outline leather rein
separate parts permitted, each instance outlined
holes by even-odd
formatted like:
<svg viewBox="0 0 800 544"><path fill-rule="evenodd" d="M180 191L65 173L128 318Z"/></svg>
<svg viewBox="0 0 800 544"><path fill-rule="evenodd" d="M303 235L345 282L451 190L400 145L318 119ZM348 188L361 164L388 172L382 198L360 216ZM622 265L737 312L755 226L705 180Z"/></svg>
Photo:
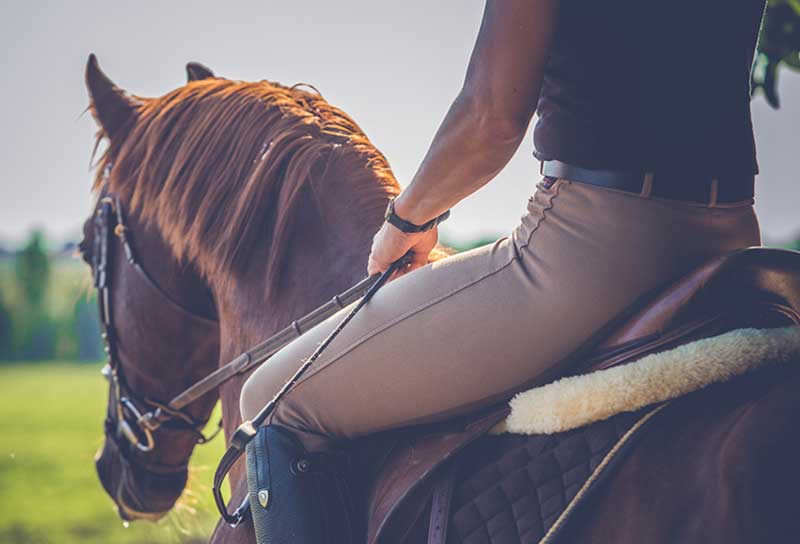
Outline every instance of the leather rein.
<svg viewBox="0 0 800 544"><path fill-rule="evenodd" d="M358 283L260 343L238 356L164 403L134 393L127 384L116 354L116 333L111 310L110 245L114 237L119 241L125 254L126 261L142 279L174 307L192 318L212 323L217 321L195 314L172 299L152 278L137 260L121 203L117 197L106 195L100 199L94 216L93 265L93 284L97 291L103 342L108 361L101 372L111 384L113 397L113 417L107 417L106 426L109 436L123 437L138 451L144 453L152 451L155 446L154 432L166 424L194 433L198 444L207 443L219 433L222 424L208 437L201 432L206 422L198 421L185 411L186 407L230 380L257 367L290 342L340 310L363 297L378 279L378 275L365 278ZM184 470L186 465L181 465L170 469ZM158 472L171 471L161 467Z"/></svg>

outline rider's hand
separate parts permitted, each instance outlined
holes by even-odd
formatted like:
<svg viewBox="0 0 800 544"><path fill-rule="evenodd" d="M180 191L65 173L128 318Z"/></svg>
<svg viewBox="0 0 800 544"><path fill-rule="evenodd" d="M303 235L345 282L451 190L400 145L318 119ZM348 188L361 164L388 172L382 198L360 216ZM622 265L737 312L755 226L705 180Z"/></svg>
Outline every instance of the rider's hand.
<svg viewBox="0 0 800 544"><path fill-rule="evenodd" d="M373 239L371 251L368 263L368 273L372 275L386 270L395 261L411 250L411 259L408 265L397 273L394 277L404 274L427 264L430 253L436 245L438 240L438 229L434 228L428 231L419 233L405 233L388 223L384 223Z"/></svg>

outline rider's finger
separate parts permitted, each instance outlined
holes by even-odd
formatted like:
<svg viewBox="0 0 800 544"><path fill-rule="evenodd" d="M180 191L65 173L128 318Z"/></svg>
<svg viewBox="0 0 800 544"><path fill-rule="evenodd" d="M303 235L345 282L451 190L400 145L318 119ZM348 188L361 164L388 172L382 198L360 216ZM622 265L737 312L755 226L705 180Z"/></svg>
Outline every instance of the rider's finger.
<svg viewBox="0 0 800 544"><path fill-rule="evenodd" d="M383 259L379 252L373 252L370 256L368 262L368 271L370 274L381 273L387 270L391 265L392 261L384 258Z"/></svg>
<svg viewBox="0 0 800 544"><path fill-rule="evenodd" d="M372 275L383 272L387 268L385 267L381 268L380 264L378 262L371 254L368 260L367 270L368 275Z"/></svg>

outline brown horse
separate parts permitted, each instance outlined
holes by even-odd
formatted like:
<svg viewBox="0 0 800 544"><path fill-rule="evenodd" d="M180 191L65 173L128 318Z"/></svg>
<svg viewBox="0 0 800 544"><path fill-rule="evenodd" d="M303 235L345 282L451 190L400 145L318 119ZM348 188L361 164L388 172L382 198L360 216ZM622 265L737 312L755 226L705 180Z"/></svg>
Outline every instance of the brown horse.
<svg viewBox="0 0 800 544"><path fill-rule="evenodd" d="M216 395L210 394L154 430L150 449L119 438L118 398L122 393L135 405L164 402L211 371L219 361L227 361L362 278L373 232L378 228L387 200L399 190L386 162L354 122L315 93L267 82L247 83L222 80L200 66L189 65L190 83L158 99L132 97L114 86L91 58L86 73L93 111L108 146L98 167L95 191L119 216L108 251L110 345L118 382L124 378L124 392L110 392L106 442L97 462L100 479L126 519L160 517L171 507L185 485L187 460L198 439L197 426L208 419ZM614 476L576 511L559 536L561 542L790 542L800 529L800 509L792 498L800 478L793 462L800 457L800 438L793 432L799 401L800 374L789 366L745 377L689 396L662 411L652 432L645 433ZM463 488L455 496L466 506L454 514L450 542L523 542L520 525L510 535L492 530L491 516L480 526L488 530L461 537L459 516L480 518L480 506ZM239 424L238 397L244 377L239 377L220 388L226 436ZM470 455L483 467L527 437L485 438ZM383 535L385 542L425 542L428 527L416 516L409 524L389 526ZM81 249L98 274L99 231L89 219ZM247 524L234 529L220 523L212 541L252 542L255 537ZM231 474L232 506L239 505L246 492L241 466ZM800 322L795 311L771 320L772 326ZM133 258L150 280L126 263L125 242L132 246ZM419 512L431 497L421 498Z"/></svg>

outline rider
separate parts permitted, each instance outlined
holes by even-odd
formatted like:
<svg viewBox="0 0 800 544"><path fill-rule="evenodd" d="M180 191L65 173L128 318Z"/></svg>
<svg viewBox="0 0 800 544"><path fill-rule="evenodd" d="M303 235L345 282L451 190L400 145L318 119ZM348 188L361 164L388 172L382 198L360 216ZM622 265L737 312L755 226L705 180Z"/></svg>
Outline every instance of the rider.
<svg viewBox="0 0 800 544"><path fill-rule="evenodd" d="M335 469L338 448L345 441L387 429L439 421L502 401L559 369L558 364L640 296L677 278L710 258L761 242L753 204L753 182L757 169L749 103L749 72L765 0L656 2L648 0L581 1L575 0L488 0L462 90L453 103L414 178L394 201L387 220L375 235L367 271L376 274L410 250L414 256L405 273L382 288L281 401L248 449L248 482L258 542L303 544L353 541L342 493L346 485ZM429 264L428 255L437 242L436 217L490 181L504 166L517 149L535 112L534 146L543 177L515 231L495 243ZM241 397L241 417L249 420L266 404L341 319L339 313L278 352L248 379ZM297 459L312 460L315 483L301 473L310 467Z"/></svg>

